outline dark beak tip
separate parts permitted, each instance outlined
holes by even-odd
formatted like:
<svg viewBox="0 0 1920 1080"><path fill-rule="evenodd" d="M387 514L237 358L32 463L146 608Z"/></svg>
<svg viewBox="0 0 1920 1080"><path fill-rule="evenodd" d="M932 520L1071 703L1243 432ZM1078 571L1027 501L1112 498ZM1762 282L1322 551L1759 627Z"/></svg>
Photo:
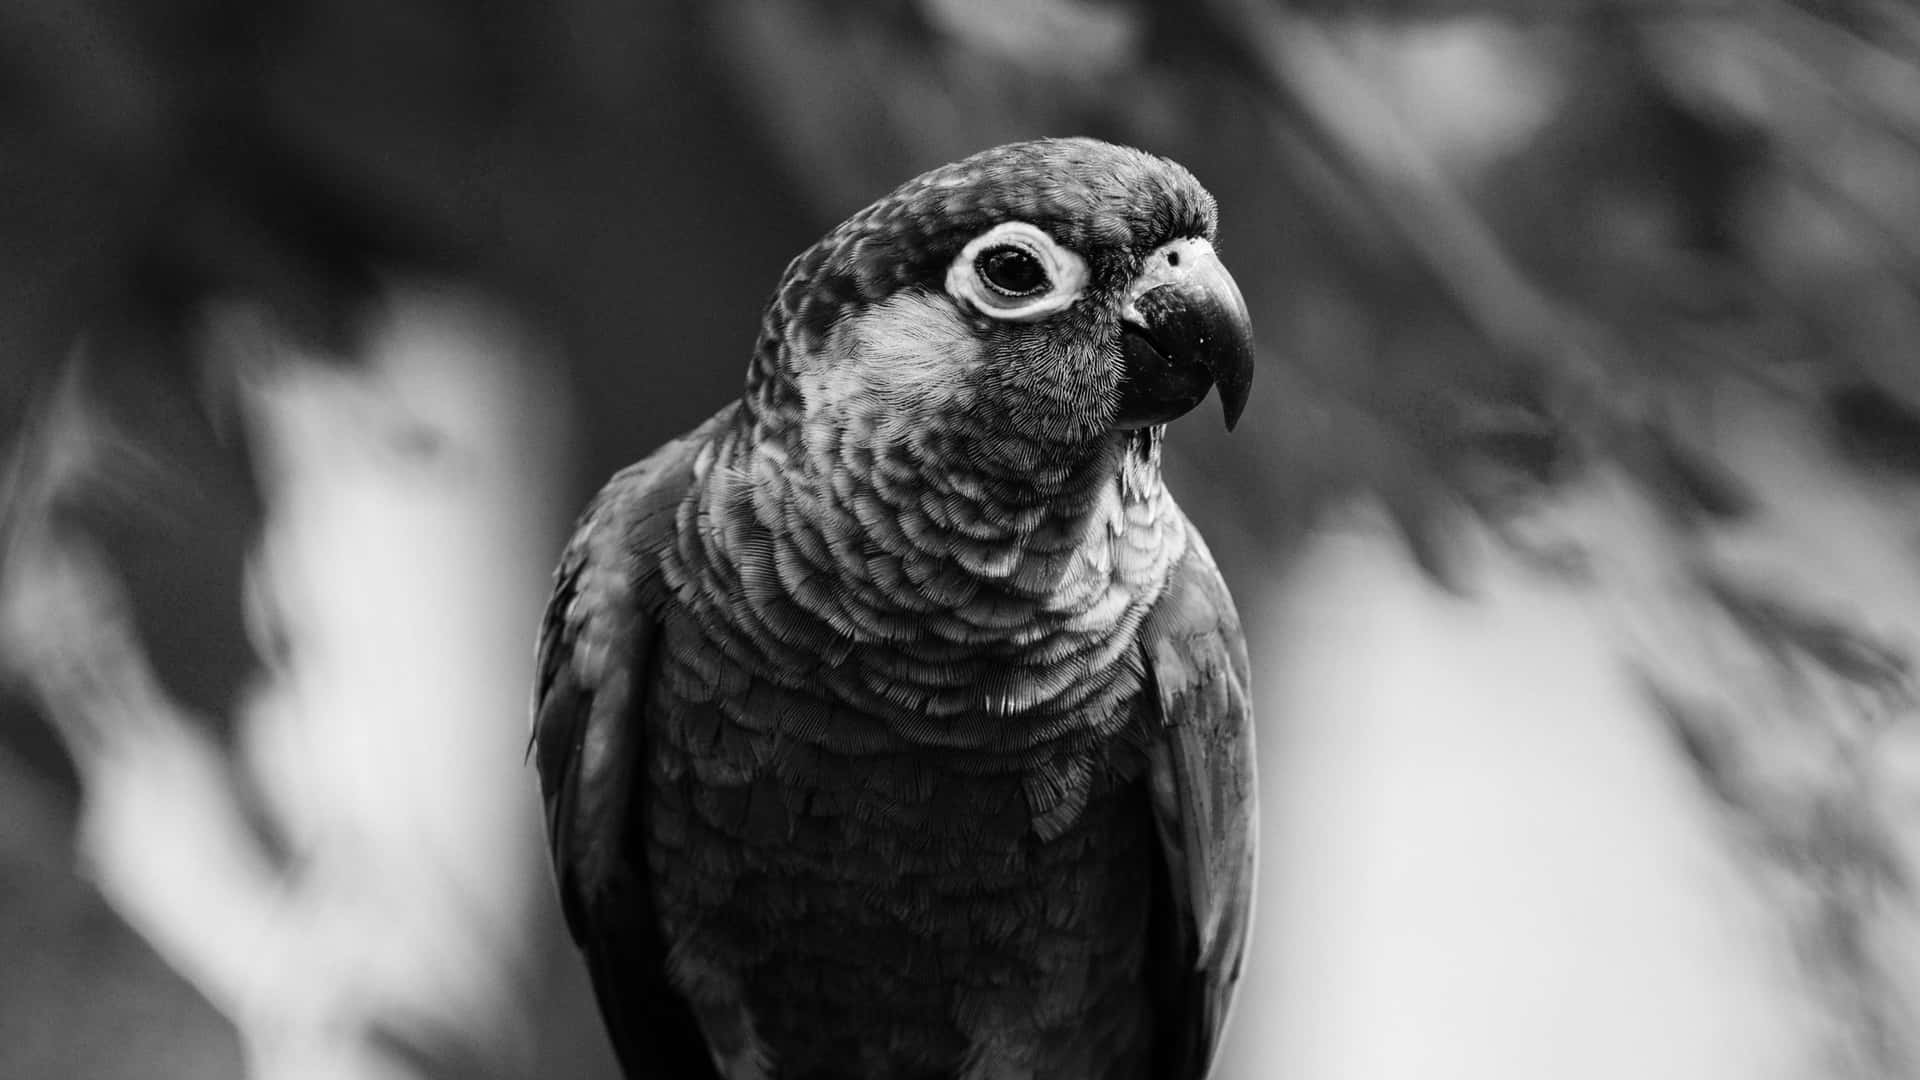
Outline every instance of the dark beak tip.
<svg viewBox="0 0 1920 1080"><path fill-rule="evenodd" d="M1211 369L1221 406L1226 428L1229 432L1233 431L1244 413L1249 400L1255 365L1255 355L1250 334L1242 331L1224 356L1218 357Z"/></svg>
<svg viewBox="0 0 1920 1080"><path fill-rule="evenodd" d="M1246 402L1246 396L1244 392L1237 395L1230 395L1222 388L1220 395L1225 428L1230 433L1234 430L1245 408Z"/></svg>
<svg viewBox="0 0 1920 1080"><path fill-rule="evenodd" d="M1200 296L1196 297L1193 305L1211 326L1213 340L1205 351L1204 363L1213 379L1220 400L1226 429L1230 432L1237 426L1249 400L1256 362L1251 319L1238 285L1223 267L1216 263L1211 274L1206 275Z"/></svg>

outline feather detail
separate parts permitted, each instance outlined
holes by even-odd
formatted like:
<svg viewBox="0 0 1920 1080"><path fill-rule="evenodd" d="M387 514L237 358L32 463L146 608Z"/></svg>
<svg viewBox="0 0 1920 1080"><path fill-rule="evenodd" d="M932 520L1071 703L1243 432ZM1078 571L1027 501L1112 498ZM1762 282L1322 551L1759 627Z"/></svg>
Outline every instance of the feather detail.
<svg viewBox="0 0 1920 1080"><path fill-rule="evenodd" d="M1149 617L1140 645L1148 672L1159 735L1148 751L1149 783L1174 917L1162 924L1163 952L1175 969L1161 973L1173 999L1163 1009L1155 1075L1204 1077L1213 1057L1240 972L1251 923L1257 819L1249 663L1235 608L1209 552L1196 535L1168 590Z"/></svg>

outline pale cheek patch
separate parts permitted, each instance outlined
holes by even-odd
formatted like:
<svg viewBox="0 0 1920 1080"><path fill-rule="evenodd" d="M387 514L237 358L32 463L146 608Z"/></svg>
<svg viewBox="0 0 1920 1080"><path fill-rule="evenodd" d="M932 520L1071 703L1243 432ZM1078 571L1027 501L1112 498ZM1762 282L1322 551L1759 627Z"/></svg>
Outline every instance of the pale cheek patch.
<svg viewBox="0 0 1920 1080"><path fill-rule="evenodd" d="M911 423L941 411L965 406L982 360L978 343L950 298L916 290L891 297L836 325L819 350L808 360L797 380L810 417L822 412L843 416L883 412L885 423Z"/></svg>

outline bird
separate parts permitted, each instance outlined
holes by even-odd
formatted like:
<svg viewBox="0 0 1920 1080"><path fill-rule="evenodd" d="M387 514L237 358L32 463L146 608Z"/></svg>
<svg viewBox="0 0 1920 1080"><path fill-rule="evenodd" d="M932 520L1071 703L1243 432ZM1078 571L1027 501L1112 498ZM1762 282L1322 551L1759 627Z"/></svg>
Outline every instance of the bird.
<svg viewBox="0 0 1920 1080"><path fill-rule="evenodd" d="M563 916L587 967L614 1052L628 1077L817 1078L1202 1078L1211 1071L1245 955L1253 903L1256 800L1249 660L1237 610L1213 557L1162 481L1164 427L1216 392L1229 431L1248 403L1256 357L1247 303L1217 253L1216 201L1185 167L1141 150L1077 136L1008 143L925 172L858 212L792 261L766 307L740 398L611 479L588 506L562 555L539 634L531 748Z"/></svg>

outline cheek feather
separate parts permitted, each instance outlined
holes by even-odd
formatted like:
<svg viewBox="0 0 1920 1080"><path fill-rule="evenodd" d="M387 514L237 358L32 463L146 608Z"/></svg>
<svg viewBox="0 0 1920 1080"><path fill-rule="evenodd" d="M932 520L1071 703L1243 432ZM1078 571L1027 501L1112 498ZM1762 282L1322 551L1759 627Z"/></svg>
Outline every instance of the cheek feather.
<svg viewBox="0 0 1920 1080"><path fill-rule="evenodd" d="M931 415L931 411L965 408L982 361L979 342L953 303L945 296L918 291L900 294L865 309L836 325L824 344L803 366L798 381L810 418L820 413L842 416L879 407L904 420Z"/></svg>

